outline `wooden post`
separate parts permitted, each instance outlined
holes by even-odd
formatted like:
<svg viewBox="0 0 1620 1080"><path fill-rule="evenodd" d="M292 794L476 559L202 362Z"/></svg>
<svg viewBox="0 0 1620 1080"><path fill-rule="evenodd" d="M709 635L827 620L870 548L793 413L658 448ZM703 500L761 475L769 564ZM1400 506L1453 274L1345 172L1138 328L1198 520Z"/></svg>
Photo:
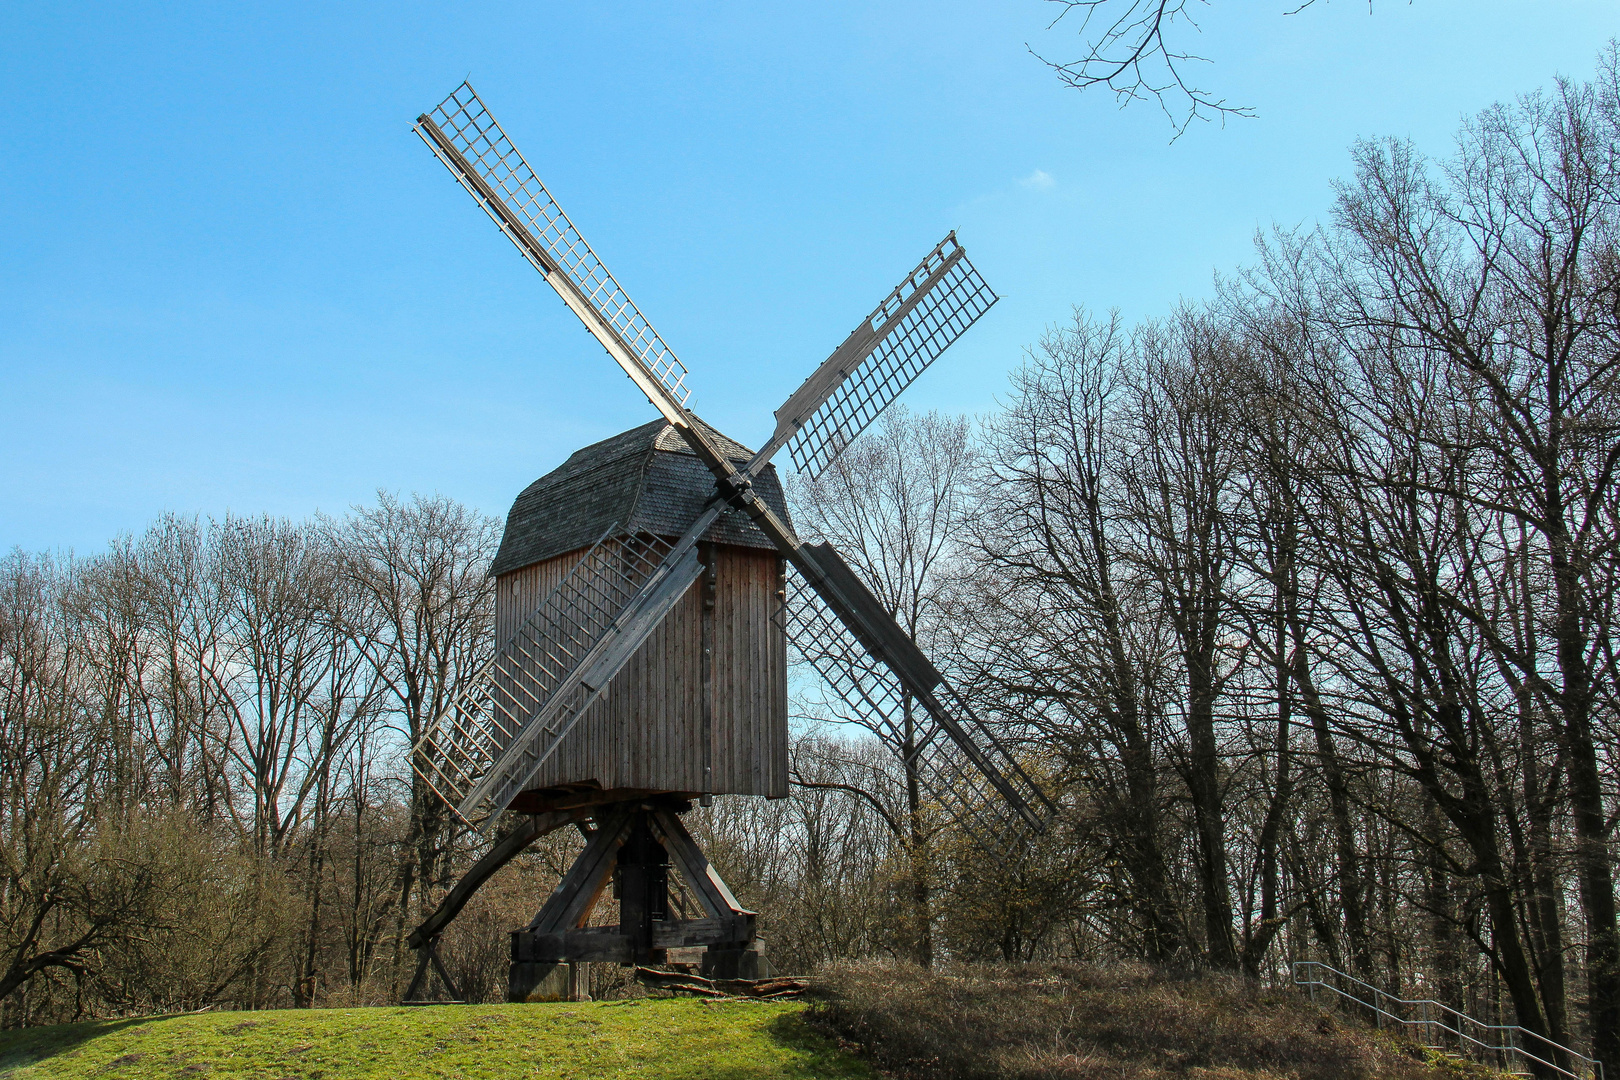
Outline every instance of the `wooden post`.
<svg viewBox="0 0 1620 1080"><path fill-rule="evenodd" d="M700 794L700 806L711 806L714 787L713 774L714 676L713 672L714 626L717 591L716 574L716 552L713 544L699 544L700 559L703 563L701 633L701 749L702 783Z"/></svg>
<svg viewBox="0 0 1620 1080"><path fill-rule="evenodd" d="M619 933L629 940L635 963L643 964L661 961L663 955L653 956L653 924L666 922L668 914L668 853L649 827L645 810L636 814L628 837L618 853L618 865L620 916Z"/></svg>

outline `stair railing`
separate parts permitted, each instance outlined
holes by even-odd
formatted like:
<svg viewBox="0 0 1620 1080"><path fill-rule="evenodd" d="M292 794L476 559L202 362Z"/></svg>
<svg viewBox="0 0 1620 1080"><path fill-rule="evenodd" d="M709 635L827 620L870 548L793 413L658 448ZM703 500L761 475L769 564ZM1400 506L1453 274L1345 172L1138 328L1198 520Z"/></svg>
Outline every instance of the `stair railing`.
<svg viewBox="0 0 1620 1080"><path fill-rule="evenodd" d="M1455 1049L1477 1059L1492 1059L1501 1066L1515 1059L1520 1068L1514 1071L1556 1075L1572 1080L1605 1080L1602 1063L1519 1026L1487 1024L1434 999L1402 999L1319 961L1296 961L1292 966L1294 985L1306 989L1315 1003L1318 988L1369 1011L1379 1029L1391 1023L1427 1047L1448 1051ZM1525 1048L1525 1039L1543 1048L1539 1054ZM1559 1063L1559 1059L1572 1063L1574 1070Z"/></svg>

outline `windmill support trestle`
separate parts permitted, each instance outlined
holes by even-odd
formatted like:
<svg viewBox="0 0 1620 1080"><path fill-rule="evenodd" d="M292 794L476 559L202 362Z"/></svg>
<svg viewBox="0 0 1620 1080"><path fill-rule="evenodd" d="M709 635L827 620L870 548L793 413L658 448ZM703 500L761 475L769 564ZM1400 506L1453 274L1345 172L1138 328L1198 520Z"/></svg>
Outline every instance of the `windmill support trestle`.
<svg viewBox="0 0 1620 1080"><path fill-rule="evenodd" d="M459 997L436 953L439 935L485 879L542 835L572 820L587 836L585 847L528 926L512 932L508 1000L515 1002L566 1000L579 996L577 964L612 963L628 966L691 965L710 978L755 979L770 975L753 912L742 908L679 819L692 804L680 795L640 796L630 800L606 803L575 811L537 814L503 837L456 885L437 909L408 940L421 957L405 1001L416 1000L431 967L454 999ZM608 925L588 925L593 909L610 892L618 900L619 922ZM702 910L685 910L671 897L671 868L685 885L682 894Z"/></svg>
<svg viewBox="0 0 1620 1080"><path fill-rule="evenodd" d="M766 974L754 913L741 907L685 828L678 815L691 804L675 797L610 804L600 808L585 848L530 925L513 933L509 990L511 1001L553 1000L568 994L568 965L591 961L650 967L674 962L699 963L703 974L723 978L759 978ZM670 870L673 865L702 911L698 917L686 917L670 904ZM586 926L593 907L611 886L619 904L619 923L606 926Z"/></svg>

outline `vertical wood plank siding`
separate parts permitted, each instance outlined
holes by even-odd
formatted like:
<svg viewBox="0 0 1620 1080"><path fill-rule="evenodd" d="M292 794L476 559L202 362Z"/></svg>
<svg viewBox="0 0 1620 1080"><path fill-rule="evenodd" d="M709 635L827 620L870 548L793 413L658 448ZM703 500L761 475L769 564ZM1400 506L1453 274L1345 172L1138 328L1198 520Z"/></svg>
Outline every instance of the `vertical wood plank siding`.
<svg viewBox="0 0 1620 1080"><path fill-rule="evenodd" d="M683 597L535 776L534 788L593 781L605 788L635 788L687 792L702 791L701 580ZM785 635L772 617L778 606L780 558L773 550L716 545L716 603L714 618L713 792L784 797L788 792L787 761L788 734ZM583 553L573 552L498 577L496 639L504 643Z"/></svg>

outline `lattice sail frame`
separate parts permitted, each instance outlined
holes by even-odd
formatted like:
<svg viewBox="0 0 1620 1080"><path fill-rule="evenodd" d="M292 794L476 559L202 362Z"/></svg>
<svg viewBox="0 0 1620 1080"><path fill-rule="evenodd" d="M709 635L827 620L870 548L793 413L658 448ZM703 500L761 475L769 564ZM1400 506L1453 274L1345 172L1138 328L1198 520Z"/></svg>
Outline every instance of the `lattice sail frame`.
<svg viewBox="0 0 1620 1080"><path fill-rule="evenodd" d="M687 370L590 247L469 84L465 81L427 116L527 228L646 369L684 406L690 394L684 383ZM507 224L485 204L483 194L463 180L463 184L504 232L509 232ZM526 244L509 235L519 250L543 276L550 270L536 261ZM438 157L445 158L434 141L418 127L418 133ZM459 179L460 171L452 161L443 161Z"/></svg>
<svg viewBox="0 0 1620 1080"><path fill-rule="evenodd" d="M666 560L674 546L669 540L647 533L621 534L614 529L603 535L567 573L445 712L431 720L413 748L413 763L419 775L468 825L476 821L484 804L496 815L504 806L498 789L522 787L605 687L589 687L572 680L598 644L611 634ZM558 703L551 700L561 687L575 700ZM543 711L553 718L539 730L533 726ZM524 752L509 754L514 744Z"/></svg>
<svg viewBox="0 0 1620 1080"><path fill-rule="evenodd" d="M841 703L840 719L862 724L904 759L906 701L901 682L886 664L872 656L797 572L791 573L780 617L792 649L816 670ZM1037 827L1014 807L922 707L912 705L912 753L920 786L932 800L989 852L1014 851ZM959 726L1023 800L1043 828L1056 810L1048 797L947 682L936 689Z"/></svg>
<svg viewBox="0 0 1620 1080"><path fill-rule="evenodd" d="M966 257L952 232L878 306L865 322L873 331L880 330L937 269L955 256L956 262L930 292L881 341L848 379L818 408L786 445L794 466L810 480L826 469L892 402L999 299Z"/></svg>

